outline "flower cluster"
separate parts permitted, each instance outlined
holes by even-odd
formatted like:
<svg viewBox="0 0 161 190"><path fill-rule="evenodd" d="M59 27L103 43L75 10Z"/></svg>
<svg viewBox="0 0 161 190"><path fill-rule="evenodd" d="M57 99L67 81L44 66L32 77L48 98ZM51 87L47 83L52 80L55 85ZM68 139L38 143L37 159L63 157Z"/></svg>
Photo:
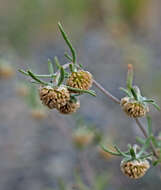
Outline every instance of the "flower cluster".
<svg viewBox="0 0 161 190"><path fill-rule="evenodd" d="M94 96L95 96L95 92L89 89L93 86L92 85L93 81L92 74L87 71L83 70L81 65L77 64L76 57L76 53L63 28L59 22L59 28L62 35L69 48L71 51L72 57L66 54L65 55L70 61L70 63L66 63L65 65L61 66L56 56L55 58L55 62L58 69L55 73L54 68L51 61L50 60L48 61L49 75L37 75L32 72L33 71L28 71L26 72L22 70L18 70L21 72L26 75L31 77L33 80L32 82L40 85L39 90L39 94L41 102L42 100L43 105L47 106L50 109L57 109L59 113L64 114L71 114L75 112L79 109L80 105L80 103L79 96L85 93L88 93ZM49 83L42 81L41 78L50 78L51 80ZM67 72L65 69L66 65L71 69Z"/></svg>

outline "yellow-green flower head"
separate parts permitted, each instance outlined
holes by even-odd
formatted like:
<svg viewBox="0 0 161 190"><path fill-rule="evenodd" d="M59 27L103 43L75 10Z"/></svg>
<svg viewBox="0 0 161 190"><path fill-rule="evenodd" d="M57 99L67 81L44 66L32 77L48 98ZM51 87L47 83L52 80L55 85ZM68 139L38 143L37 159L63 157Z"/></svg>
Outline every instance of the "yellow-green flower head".
<svg viewBox="0 0 161 190"><path fill-rule="evenodd" d="M67 81L67 86L73 87L74 88L78 88L83 90L87 90L91 88L93 80L92 81L92 77L91 73L87 72L89 71L80 70L79 71L73 72L72 72Z"/></svg>
<svg viewBox="0 0 161 190"><path fill-rule="evenodd" d="M65 105L60 107L58 110L60 113L65 114L71 114L76 112L80 107L80 102L78 99L76 102L69 100Z"/></svg>
<svg viewBox="0 0 161 190"><path fill-rule="evenodd" d="M143 177L147 171L150 167L150 166L149 162L145 159L144 160L140 160L126 161L122 161L120 167L121 167L121 171L122 171L124 175L128 176L129 178L136 179Z"/></svg>
<svg viewBox="0 0 161 190"><path fill-rule="evenodd" d="M140 102L137 101L128 97L125 97L121 99L121 103L120 104L124 112L129 116L135 118L141 117L145 116L148 111L149 113L149 108Z"/></svg>
<svg viewBox="0 0 161 190"><path fill-rule="evenodd" d="M47 106L48 108L52 109L56 108L58 109L63 106L67 104L66 103L70 100L70 95L68 90L65 86L61 85L63 86L53 88L49 86L41 87L39 91L40 98L43 104Z"/></svg>

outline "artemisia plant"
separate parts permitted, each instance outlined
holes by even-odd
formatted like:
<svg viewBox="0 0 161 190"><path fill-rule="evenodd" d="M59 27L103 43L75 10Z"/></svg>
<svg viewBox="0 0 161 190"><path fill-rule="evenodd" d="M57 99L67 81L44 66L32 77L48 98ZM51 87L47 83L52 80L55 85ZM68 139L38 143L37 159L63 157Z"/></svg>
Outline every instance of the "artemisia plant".
<svg viewBox="0 0 161 190"><path fill-rule="evenodd" d="M55 109L62 114L71 114L75 112L79 109L80 105L79 96L80 96L86 93L96 97L94 90L90 90L93 84L108 97L112 100L120 105L122 109L129 117L134 118L138 126L144 135L145 139L140 138L136 138L137 142L141 145L128 145L128 149L124 152L119 149L116 145L111 149L102 145L101 146L103 150L115 156L119 156L123 158L120 165L121 167L121 171L127 176L133 179L137 179L143 176L150 167L150 164L156 165L161 162L161 143L159 138L155 137L152 131L151 118L148 114L150 109L148 104L151 104L160 111L160 109L153 99L150 99L143 96L142 95L139 88L133 85L133 69L132 65L128 65L127 88L119 88L125 92L126 96L121 99L121 101L117 98L113 96L110 92L105 89L95 80L90 72L84 70L82 65L80 65L77 59L77 54L70 41L61 24L59 22L58 26L61 33L66 43L70 50L71 55L65 53L65 56L69 61L63 65L60 64L58 59L56 56L54 59L57 71L54 67L51 60L48 60L48 66L49 74L41 75L33 73L30 69L26 71L20 69L18 70L26 76L31 78L31 83L36 84L39 92L40 99L44 105L50 109ZM143 127L138 118L141 117L147 117L147 130ZM48 82L41 79L47 78Z"/></svg>

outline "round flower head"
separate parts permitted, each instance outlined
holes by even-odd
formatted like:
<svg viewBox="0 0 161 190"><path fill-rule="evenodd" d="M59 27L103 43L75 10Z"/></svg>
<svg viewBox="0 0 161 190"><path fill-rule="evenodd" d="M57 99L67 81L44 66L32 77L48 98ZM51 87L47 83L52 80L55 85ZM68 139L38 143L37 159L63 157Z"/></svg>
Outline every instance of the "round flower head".
<svg viewBox="0 0 161 190"><path fill-rule="evenodd" d="M70 100L70 96L69 92L65 86L62 86L53 88L49 86L44 86L46 87L41 87L39 91L40 99L42 100L43 104L47 106L48 108L52 109L56 108L58 109L63 106L67 104L66 103Z"/></svg>
<svg viewBox="0 0 161 190"><path fill-rule="evenodd" d="M58 109L59 112L63 114L71 114L77 111L77 109L81 108L80 107L80 102L78 100L75 102L71 100L69 100L66 104Z"/></svg>
<svg viewBox="0 0 161 190"><path fill-rule="evenodd" d="M88 90L92 85L92 76L88 71L80 70L76 72L72 72L67 81L67 86L73 87L74 88L78 88L84 90Z"/></svg>
<svg viewBox="0 0 161 190"><path fill-rule="evenodd" d="M120 103L124 112L129 116L134 118L141 117L145 116L146 114L149 110L149 108L143 104L133 99L130 99L129 97L125 97L121 99L121 103Z"/></svg>
<svg viewBox="0 0 161 190"><path fill-rule="evenodd" d="M145 159L144 160L140 160L126 161L123 160L121 163L120 168L121 166L121 171L127 176L130 178L135 179L137 179L143 177L148 169L150 168L150 166L149 162Z"/></svg>

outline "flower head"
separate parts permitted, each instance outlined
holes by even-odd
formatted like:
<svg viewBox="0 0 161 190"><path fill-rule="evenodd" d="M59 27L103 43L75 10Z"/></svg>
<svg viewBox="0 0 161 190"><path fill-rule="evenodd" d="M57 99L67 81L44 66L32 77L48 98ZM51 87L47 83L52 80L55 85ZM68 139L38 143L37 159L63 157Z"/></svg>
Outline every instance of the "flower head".
<svg viewBox="0 0 161 190"><path fill-rule="evenodd" d="M144 160L140 160L126 161L123 160L121 163L120 168L121 166L121 171L127 176L133 179L137 179L143 177L148 169L150 168L150 164L149 163L145 158Z"/></svg>
<svg viewBox="0 0 161 190"><path fill-rule="evenodd" d="M69 92L65 86L62 86L53 88L49 86L44 86L46 87L41 87L39 91L40 99L42 100L43 104L47 106L48 108L52 109L56 108L58 109L63 106L67 104L66 103L70 100L70 96Z"/></svg>
<svg viewBox="0 0 161 190"><path fill-rule="evenodd" d="M143 103L139 102L136 100L132 99L128 97L125 97L121 99L121 103L120 103L124 112L129 116L134 118L141 117L145 116L146 114L149 110L149 108L145 105Z"/></svg>
<svg viewBox="0 0 161 190"><path fill-rule="evenodd" d="M91 85L92 87L92 76L88 71L80 70L79 71L73 72L72 72L67 81L67 86L73 87L74 88L78 88L83 90L87 90L90 89Z"/></svg>
<svg viewBox="0 0 161 190"><path fill-rule="evenodd" d="M79 100L75 101L69 100L65 105L60 107L58 110L60 113L65 114L71 114L75 112L79 109L80 105L80 101Z"/></svg>

